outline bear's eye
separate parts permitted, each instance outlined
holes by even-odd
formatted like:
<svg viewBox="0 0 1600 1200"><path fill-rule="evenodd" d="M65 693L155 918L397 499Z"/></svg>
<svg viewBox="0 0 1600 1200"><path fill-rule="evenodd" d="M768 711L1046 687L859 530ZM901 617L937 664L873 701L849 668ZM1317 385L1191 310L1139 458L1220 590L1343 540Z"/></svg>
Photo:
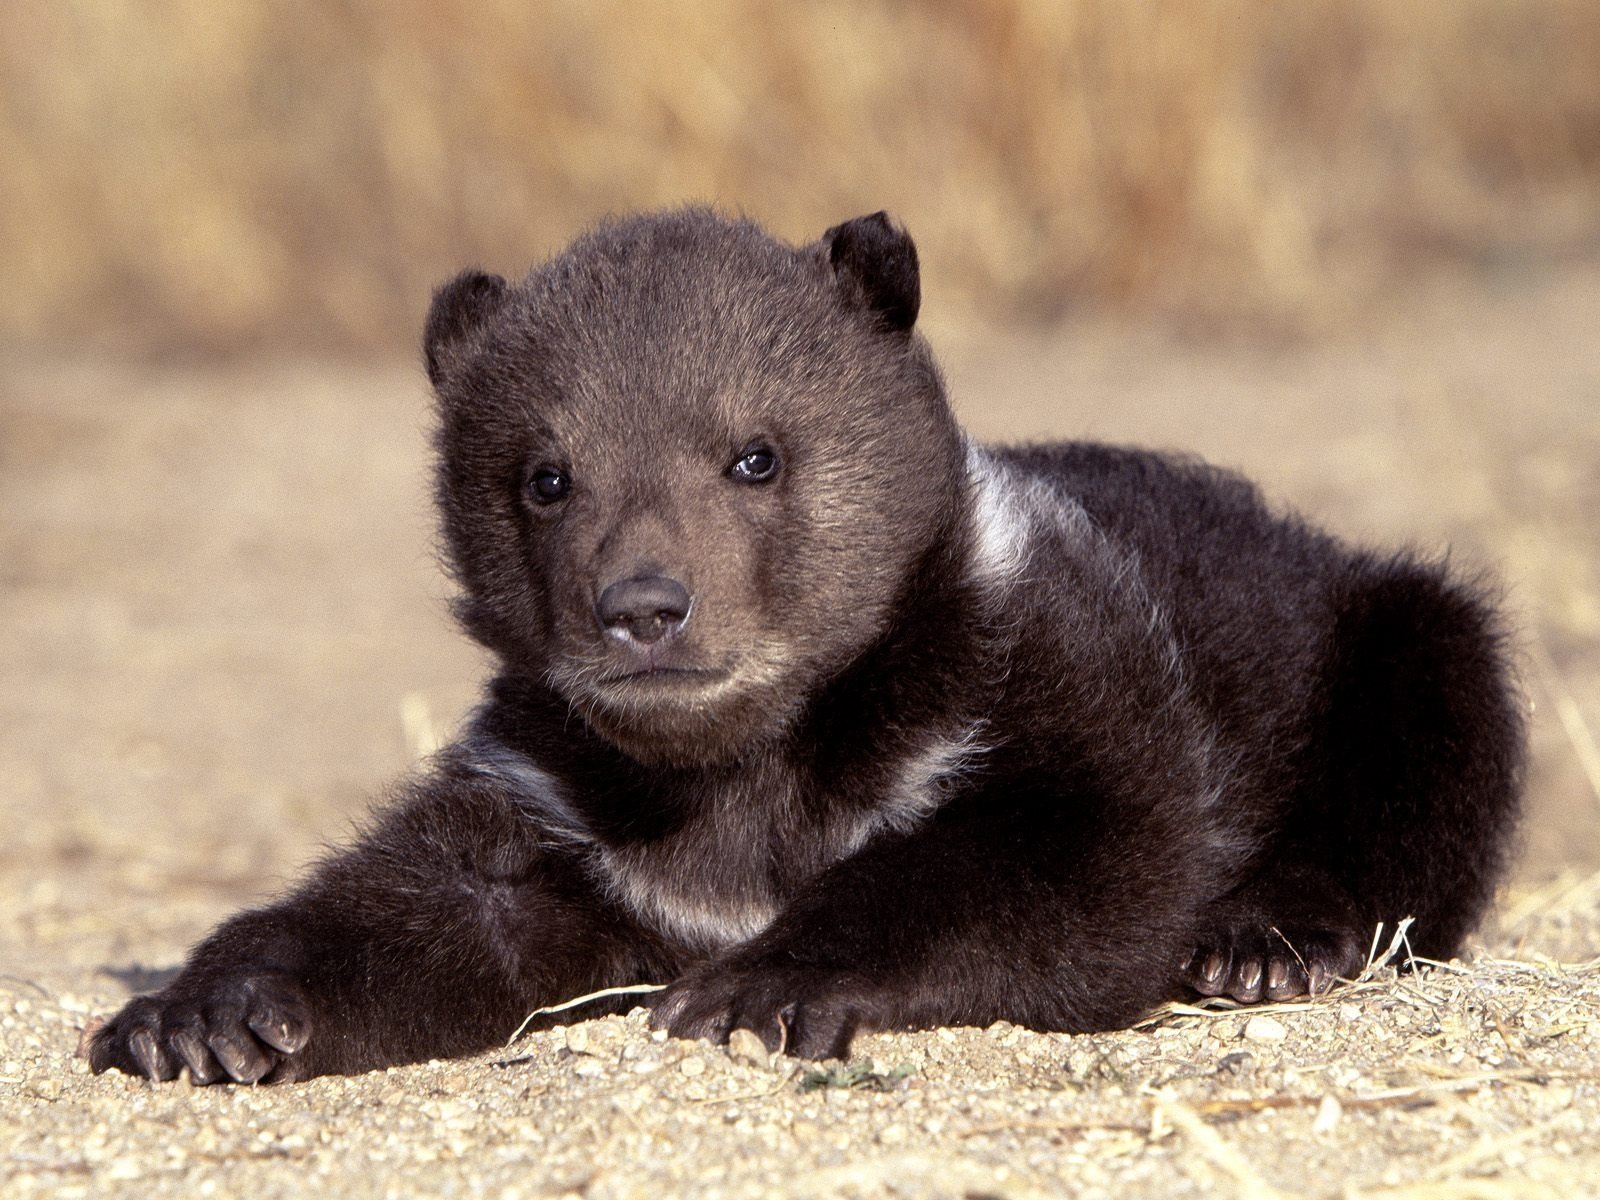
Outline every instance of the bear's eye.
<svg viewBox="0 0 1600 1200"><path fill-rule="evenodd" d="M780 462L776 452L766 445L755 445L746 449L730 468L728 473L731 478L741 483L759 483L769 481L778 474Z"/></svg>
<svg viewBox="0 0 1600 1200"><path fill-rule="evenodd" d="M560 500L566 496L570 488L570 479L567 473L559 468L547 465L536 468L529 477L527 485L527 493L538 504L550 504Z"/></svg>

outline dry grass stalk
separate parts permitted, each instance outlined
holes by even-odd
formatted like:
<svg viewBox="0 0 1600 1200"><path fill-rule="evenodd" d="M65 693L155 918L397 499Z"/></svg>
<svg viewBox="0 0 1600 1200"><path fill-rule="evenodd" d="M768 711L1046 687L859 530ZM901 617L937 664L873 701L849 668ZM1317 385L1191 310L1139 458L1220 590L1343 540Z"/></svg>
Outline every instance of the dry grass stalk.
<svg viewBox="0 0 1600 1200"><path fill-rule="evenodd" d="M279 336L338 346L410 345L429 286L464 262L513 271L604 211L710 198L760 214L790 237L812 236L841 215L889 206L919 233L935 287L1045 317L1087 304L1166 309L1214 321L1282 327L1349 315L1430 260L1578 246L1599 228L1600 143L1591 134L1600 81L1600 10L1589 0L1465 0L1441 7L1374 0L1231 0L951 1L927 4L707 0L694 6L479 5L399 0L382 11L297 0L257 7L158 0L143 4L24 5L7 24L0 86L0 276L26 282L0 293L0 331L13 336L236 348Z"/></svg>
<svg viewBox="0 0 1600 1200"><path fill-rule="evenodd" d="M1236 1183L1238 1195L1245 1200L1283 1200L1286 1194L1268 1184L1235 1147L1231 1145L1206 1123L1197 1112L1171 1092L1164 1090L1154 1096L1154 1106L1172 1126L1179 1130L1198 1152Z"/></svg>
<svg viewBox="0 0 1600 1200"><path fill-rule="evenodd" d="M1600 805L1600 746L1571 690L1542 640L1533 639L1529 651L1542 684L1553 700L1559 721L1583 773L1595 801Z"/></svg>
<svg viewBox="0 0 1600 1200"><path fill-rule="evenodd" d="M581 995L553 1005L537 1008L528 1014L506 1042L506 1047L513 1045L523 1034L534 1020L540 1017L574 1009L596 1000L625 995L643 995L665 990L667 985L639 984L606 988Z"/></svg>

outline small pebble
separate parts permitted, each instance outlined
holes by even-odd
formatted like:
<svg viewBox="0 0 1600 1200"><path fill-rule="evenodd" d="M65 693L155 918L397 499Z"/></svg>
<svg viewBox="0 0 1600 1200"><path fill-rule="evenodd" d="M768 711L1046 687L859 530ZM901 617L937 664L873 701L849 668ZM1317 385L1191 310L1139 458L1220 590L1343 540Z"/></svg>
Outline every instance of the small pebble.
<svg viewBox="0 0 1600 1200"><path fill-rule="evenodd" d="M728 1055L736 1061L742 1061L754 1066L765 1068L769 1062L769 1054L761 1039L751 1030L739 1028L732 1031L728 1041Z"/></svg>
<svg viewBox="0 0 1600 1200"><path fill-rule="evenodd" d="M1249 1018L1245 1023L1242 1036L1247 1040L1264 1041L1282 1041L1287 1037L1287 1031L1284 1025L1272 1017L1259 1015Z"/></svg>
<svg viewBox="0 0 1600 1200"><path fill-rule="evenodd" d="M61 1096L64 1086L59 1078L42 1078L31 1081L27 1086L27 1090L33 1095L42 1099L53 1101Z"/></svg>
<svg viewBox="0 0 1600 1200"><path fill-rule="evenodd" d="M626 1047L626 1030L617 1020L607 1019L575 1025L568 1028L566 1034L566 1048L573 1053L615 1059L621 1056Z"/></svg>
<svg viewBox="0 0 1600 1200"><path fill-rule="evenodd" d="M1330 1093L1324 1095L1319 1103L1312 1127L1312 1133L1319 1135L1331 1134L1337 1126L1342 1115L1342 1106L1336 1097Z"/></svg>

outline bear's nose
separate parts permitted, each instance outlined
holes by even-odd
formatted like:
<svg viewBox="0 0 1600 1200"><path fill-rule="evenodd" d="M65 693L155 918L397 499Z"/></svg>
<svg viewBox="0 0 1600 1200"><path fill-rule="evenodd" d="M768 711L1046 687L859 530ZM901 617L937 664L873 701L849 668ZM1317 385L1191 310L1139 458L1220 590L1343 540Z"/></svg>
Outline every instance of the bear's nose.
<svg viewBox="0 0 1600 1200"><path fill-rule="evenodd" d="M596 604L597 615L607 630L643 643L652 643L679 629L687 618L691 604L691 595L682 583L670 577L651 575L611 583L602 590Z"/></svg>

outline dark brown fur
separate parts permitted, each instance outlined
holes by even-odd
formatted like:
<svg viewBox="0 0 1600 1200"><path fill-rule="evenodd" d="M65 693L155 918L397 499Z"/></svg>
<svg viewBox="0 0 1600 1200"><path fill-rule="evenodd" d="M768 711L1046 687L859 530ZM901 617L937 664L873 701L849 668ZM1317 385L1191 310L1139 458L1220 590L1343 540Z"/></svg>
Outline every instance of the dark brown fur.
<svg viewBox="0 0 1600 1200"><path fill-rule="evenodd" d="M843 1054L856 1030L1009 1020L1047 1030L1115 1028L1186 989L1253 999L1297 994L1357 968L1375 923L1411 916L1417 953L1450 955L1490 900L1515 819L1523 734L1496 615L1480 590L1432 561L1353 550L1264 504L1242 479L1188 460L1081 443L990 451L963 440L915 322L920 296L913 243L880 214L847 223L800 249L698 208L605 224L516 284L468 271L435 294L424 345L440 408L438 493L464 627L496 655L500 668L468 730L349 849L329 857L289 896L220 927L165 990L133 1001L94 1038L92 1062L166 1080L186 1066L197 1081L290 1079L476 1050L504 1039L531 1009L609 985L670 980L654 1018L676 1035L722 1038L741 1025L802 1055Z"/></svg>

